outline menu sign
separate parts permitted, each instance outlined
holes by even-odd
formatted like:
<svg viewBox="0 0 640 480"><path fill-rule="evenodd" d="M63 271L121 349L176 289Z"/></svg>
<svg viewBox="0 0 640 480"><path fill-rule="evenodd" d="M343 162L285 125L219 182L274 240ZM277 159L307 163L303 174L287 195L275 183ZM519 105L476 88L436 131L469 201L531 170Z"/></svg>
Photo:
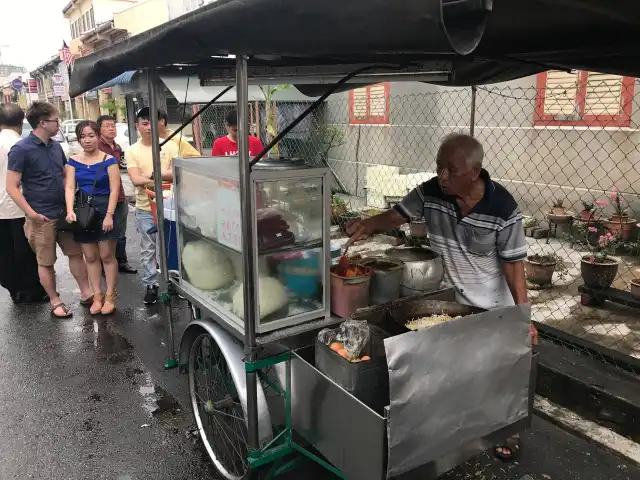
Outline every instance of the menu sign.
<svg viewBox="0 0 640 480"><path fill-rule="evenodd" d="M238 189L227 184L216 189L217 231L217 235L219 243L235 250L242 251L242 237L241 210L239 193Z"/></svg>

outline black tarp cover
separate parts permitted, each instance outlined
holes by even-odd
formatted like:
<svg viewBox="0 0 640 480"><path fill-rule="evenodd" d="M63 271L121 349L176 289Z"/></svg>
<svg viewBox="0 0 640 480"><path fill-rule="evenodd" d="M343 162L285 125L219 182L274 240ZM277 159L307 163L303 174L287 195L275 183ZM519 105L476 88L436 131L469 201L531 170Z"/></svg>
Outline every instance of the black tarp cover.
<svg viewBox="0 0 640 480"><path fill-rule="evenodd" d="M299 66L301 71L316 64L397 63L402 65L425 62L435 58L452 60L454 74L446 85L465 85L492 83L518 78L551 68L568 68L635 76L640 76L640 0L284 0L220 0L198 10L76 61L71 77L70 95L76 96L119 75L124 71L181 64L205 66L214 70L217 64L229 66L229 59L219 60L211 57L232 54L248 55L251 63L268 66ZM300 88L303 92L318 93L311 84Z"/></svg>

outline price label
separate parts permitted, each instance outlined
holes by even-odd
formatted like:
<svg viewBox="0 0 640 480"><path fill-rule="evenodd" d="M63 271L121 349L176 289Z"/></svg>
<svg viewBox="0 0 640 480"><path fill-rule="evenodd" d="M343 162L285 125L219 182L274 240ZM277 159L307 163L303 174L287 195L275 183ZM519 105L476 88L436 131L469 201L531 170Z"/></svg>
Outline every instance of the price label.
<svg viewBox="0 0 640 480"><path fill-rule="evenodd" d="M242 237L241 214L239 191L228 186L222 187L216 190L217 229L217 234L219 243L235 250L242 251Z"/></svg>

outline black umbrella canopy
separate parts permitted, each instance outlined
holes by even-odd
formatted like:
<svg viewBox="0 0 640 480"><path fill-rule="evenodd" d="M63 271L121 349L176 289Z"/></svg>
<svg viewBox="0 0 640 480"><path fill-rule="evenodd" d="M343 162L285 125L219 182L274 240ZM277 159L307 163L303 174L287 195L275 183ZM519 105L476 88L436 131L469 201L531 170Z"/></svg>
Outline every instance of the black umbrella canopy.
<svg viewBox="0 0 640 480"><path fill-rule="evenodd" d="M76 96L105 82L128 70L175 65L195 65L212 70L230 67L230 60L218 57L233 54L250 56L250 64L266 68L295 67L297 73L312 72L319 65L351 65L363 63L413 65L428 71L430 62L446 60L453 73L446 84L459 85L490 83L518 78L551 68L573 68L634 76L640 76L640 40L637 34L640 23L640 0L441 0L324 0L320 2L293 0L220 0L207 6L77 61L71 77L70 95ZM312 93L314 86L307 85L300 90Z"/></svg>

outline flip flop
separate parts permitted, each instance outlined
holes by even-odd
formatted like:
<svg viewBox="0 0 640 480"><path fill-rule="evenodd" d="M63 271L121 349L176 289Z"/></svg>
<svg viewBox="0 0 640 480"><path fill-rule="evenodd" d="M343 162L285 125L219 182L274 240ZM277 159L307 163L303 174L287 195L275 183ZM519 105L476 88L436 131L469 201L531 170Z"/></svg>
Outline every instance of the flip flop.
<svg viewBox="0 0 640 480"><path fill-rule="evenodd" d="M92 295L86 299L83 300L82 298L80 301L80 305L85 306L90 306L93 304L94 296L95 295Z"/></svg>
<svg viewBox="0 0 640 480"><path fill-rule="evenodd" d="M72 317L72 313L68 306L67 305L61 302L51 307L51 315L55 318L59 318L61 319L68 318ZM58 308L62 308L65 313L64 315L57 315L55 312Z"/></svg>
<svg viewBox="0 0 640 480"><path fill-rule="evenodd" d="M518 437L509 437L501 444L494 446L494 456L504 462L507 463L511 462L517 459L520 453L521 447L521 439Z"/></svg>

